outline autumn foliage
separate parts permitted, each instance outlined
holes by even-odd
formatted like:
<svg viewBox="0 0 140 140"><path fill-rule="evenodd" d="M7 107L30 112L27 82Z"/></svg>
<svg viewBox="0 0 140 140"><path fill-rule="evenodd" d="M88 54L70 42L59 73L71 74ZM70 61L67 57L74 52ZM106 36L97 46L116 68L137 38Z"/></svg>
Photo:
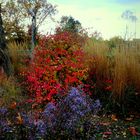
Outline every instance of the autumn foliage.
<svg viewBox="0 0 140 140"><path fill-rule="evenodd" d="M26 68L22 74L23 75L25 80L24 85L26 85L26 88L31 98L30 102L31 101L35 102L37 104L41 104L46 103L51 101L55 101L57 94L65 94L65 90L66 91L72 86L77 86L81 84L83 79L85 78L86 69L84 65L84 61L83 57L84 53L82 49L82 44L79 44L79 40L75 40L74 35L66 32L59 34L46 36L41 39L40 40L38 46L35 48L34 53L33 59L29 66Z"/></svg>

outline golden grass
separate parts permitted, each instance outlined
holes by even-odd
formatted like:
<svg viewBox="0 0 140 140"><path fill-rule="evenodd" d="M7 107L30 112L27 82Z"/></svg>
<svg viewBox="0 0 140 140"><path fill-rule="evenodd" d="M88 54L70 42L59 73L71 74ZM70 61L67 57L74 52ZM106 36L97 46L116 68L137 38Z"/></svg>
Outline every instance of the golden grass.
<svg viewBox="0 0 140 140"><path fill-rule="evenodd" d="M113 78L113 98L117 99L118 98L119 100L123 100L124 98L124 94L127 83L127 73L126 64L127 60L125 56L125 54L121 49L121 51L118 49L116 49L114 55L114 66L113 70L114 68L113 75L115 75L111 78Z"/></svg>
<svg viewBox="0 0 140 140"><path fill-rule="evenodd" d="M114 98L118 98L123 101L124 97L128 93L125 93L125 89L128 88L134 87L136 91L136 92L140 92L140 46L132 47L128 47L124 45L120 48L116 48L115 51L114 56L115 62L114 71L113 88L113 94Z"/></svg>
<svg viewBox="0 0 140 140"><path fill-rule="evenodd" d="M94 58L93 60L95 61L90 61L88 65L91 70L93 69L94 70L95 68L96 72L96 76L97 74L96 78L97 82L96 80L96 86L102 89L103 87L103 79L111 78L109 77L111 76L110 73L111 68L110 65L111 65L110 62L111 62L109 58L107 57L109 50L109 49L106 44L105 42L95 42L94 44L94 41L89 39L87 42L87 43L84 48L85 51L88 56L89 54L89 56Z"/></svg>
<svg viewBox="0 0 140 140"><path fill-rule="evenodd" d="M8 45L8 49L9 53L12 63L14 70L16 73L18 71L21 65L21 62L24 61L28 54L27 52L28 46L26 42L22 43L10 42Z"/></svg>
<svg viewBox="0 0 140 140"><path fill-rule="evenodd" d="M0 75L0 103L1 101L0 106L6 106L4 105L8 106L14 101L20 101L22 98L20 86L18 85L16 81L18 80L13 76L9 77L8 77L3 73L1 74ZM15 75L20 72L21 67L25 64L23 63L28 54L27 55L27 51L26 51L28 46L26 42L23 43L9 42L8 47L8 52L10 56L11 62L12 60L12 64L14 71L14 73Z"/></svg>
<svg viewBox="0 0 140 140"><path fill-rule="evenodd" d="M95 43L90 39L88 39L84 49L87 54L91 56L94 56L95 60L94 62L91 62L90 67L90 69L92 69L96 67L96 71L97 85L101 90L102 86L101 82L102 83L104 79L111 79L113 80L112 87L112 95L113 99L120 101L122 101L124 100L124 96L127 96L126 90L129 86L129 88L134 87L137 93L140 93L140 46L138 43L137 46L129 46L128 48L128 44L124 43L119 45L118 43L117 46L120 46L111 50L108 46L108 45L105 41L99 42L95 42Z"/></svg>
<svg viewBox="0 0 140 140"><path fill-rule="evenodd" d="M0 75L0 107L3 106L9 106L12 102L17 101L18 101L22 100L21 91L19 85L18 86L14 78L15 77L9 77L8 79L6 75Z"/></svg>

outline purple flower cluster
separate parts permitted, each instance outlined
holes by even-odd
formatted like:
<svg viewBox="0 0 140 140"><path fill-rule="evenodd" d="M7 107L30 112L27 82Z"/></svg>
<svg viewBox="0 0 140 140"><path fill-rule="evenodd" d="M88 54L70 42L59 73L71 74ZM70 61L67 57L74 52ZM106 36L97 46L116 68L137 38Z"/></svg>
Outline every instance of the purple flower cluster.
<svg viewBox="0 0 140 140"><path fill-rule="evenodd" d="M9 111L5 108L4 107L0 108L0 133L3 128L4 131L8 131L7 122L8 121L4 118L7 116L8 112Z"/></svg>
<svg viewBox="0 0 140 140"><path fill-rule="evenodd" d="M73 134L79 125L81 125L81 121L86 116L97 113L100 110L101 106L99 99L94 102L93 101L90 97L86 95L81 91L78 89L73 87L70 91L66 96L66 97L62 99L55 105L53 103L49 103L46 107L43 113L43 117L50 128L51 128L57 132L60 130L60 131L64 131L70 134Z"/></svg>
<svg viewBox="0 0 140 140"><path fill-rule="evenodd" d="M0 114L1 116L5 115L8 111L6 108L2 107L1 109L0 107Z"/></svg>
<svg viewBox="0 0 140 140"><path fill-rule="evenodd" d="M12 128L13 129L9 124L9 120L8 122L7 117L9 115L8 110L6 108L2 107L1 109L0 107L0 139L4 139L3 138L2 134L5 133L6 134L7 132L7 134L12 132Z"/></svg>
<svg viewBox="0 0 140 140"><path fill-rule="evenodd" d="M49 102L45 108L44 112L42 113L42 117L46 124L48 128L53 128L55 126L56 122L56 111L57 113L56 105L55 104L50 102L50 104Z"/></svg>
<svg viewBox="0 0 140 140"><path fill-rule="evenodd" d="M73 87L66 96L61 98L56 104L52 103L51 102L47 104L44 110L40 115L40 118L37 120L35 120L32 113L26 113L20 112L21 116L23 120L23 124L19 125L13 123L11 124L8 123L7 118L9 117L8 110L4 108L0 108L0 117L1 115L0 122L0 132L3 139L8 139L7 136L9 133L14 137L18 137L31 140L44 139L53 139L53 135L58 136L66 135L69 137L74 136L76 131L79 126L84 128L84 124L87 124L88 120L86 117L96 113L100 110L101 106L100 101L98 100L94 101L88 96L83 93L80 89L76 88ZM24 136L20 136L23 132ZM14 135L16 134L17 136Z"/></svg>

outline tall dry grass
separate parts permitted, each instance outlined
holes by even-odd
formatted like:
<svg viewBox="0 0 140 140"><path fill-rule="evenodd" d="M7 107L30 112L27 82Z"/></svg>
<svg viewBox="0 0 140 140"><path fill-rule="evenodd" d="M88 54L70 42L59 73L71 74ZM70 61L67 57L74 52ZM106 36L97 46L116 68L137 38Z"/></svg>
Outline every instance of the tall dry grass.
<svg viewBox="0 0 140 140"><path fill-rule="evenodd" d="M13 101L17 101L17 102L22 100L21 88L17 81L17 78L15 77L14 76L18 73L20 72L20 70L25 63L26 62L24 62L28 55L27 51L28 47L27 43L25 42L23 43L9 42L8 47L8 52L10 56L11 62L12 60L12 65L14 70L14 74L16 74L13 76L7 77L2 71L0 74L0 106L9 106Z"/></svg>
<svg viewBox="0 0 140 140"><path fill-rule="evenodd" d="M140 44L137 44L137 46L131 45L133 46L131 46L124 42L123 44L119 44L115 45L120 47L113 48L109 48L108 44L104 41L96 42L92 41L94 40L88 39L84 49L87 54L94 57L95 58L94 62L90 62L91 64L89 65L91 70L96 68L96 84L98 88L102 89L102 84L104 79L111 79L113 80L112 87L112 96L115 101L119 101L123 102L125 100L128 93L127 92L128 89L134 89L133 94L140 94Z"/></svg>
<svg viewBox="0 0 140 140"><path fill-rule="evenodd" d="M124 44L121 48L116 48L114 52L114 58L115 62L114 69L113 88L113 94L114 98L118 98L118 99L123 101L125 95L126 96L127 96L126 89L134 88L135 89L134 94L135 92L140 93L140 46L138 45L134 47L128 47L128 46Z"/></svg>
<svg viewBox="0 0 140 140"><path fill-rule="evenodd" d="M27 53L29 53L28 50L28 44L27 42L17 43L13 41L14 42L9 42L8 47L9 54L12 62L13 68L16 74L18 72L21 66L23 61L26 59L29 54Z"/></svg>
<svg viewBox="0 0 140 140"><path fill-rule="evenodd" d="M125 50L116 48L114 52L114 62L113 75L112 80L113 78L113 83L112 87L113 91L113 98L116 100L122 101L124 99L124 95L125 89L127 85L127 69L126 65L127 61Z"/></svg>
<svg viewBox="0 0 140 140"><path fill-rule="evenodd" d="M106 43L107 42L94 42L94 40L88 39L86 44L84 48L84 50L86 53L86 57L89 56L89 57L93 58L93 61L89 61L88 63L89 71L95 70L96 72L96 86L100 88L101 90L103 87L103 83L104 85L103 81L106 79L111 78L111 75L109 74L113 74L109 71L112 71L111 66L112 63L111 62L109 55L110 50ZM88 58L86 58L84 58L86 59Z"/></svg>

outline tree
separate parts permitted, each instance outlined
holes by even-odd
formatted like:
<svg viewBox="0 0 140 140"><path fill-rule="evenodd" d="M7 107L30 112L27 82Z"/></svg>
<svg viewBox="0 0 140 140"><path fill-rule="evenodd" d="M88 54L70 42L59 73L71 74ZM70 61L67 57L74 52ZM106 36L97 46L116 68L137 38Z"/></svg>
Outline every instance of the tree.
<svg viewBox="0 0 140 140"><path fill-rule="evenodd" d="M19 7L16 5L15 0L9 0L4 3L3 1L3 6L4 12L2 13L3 19L3 24L5 31L5 33L7 40L14 40L19 41L25 39L26 34L24 29L25 25L22 23L24 23L25 15L23 15Z"/></svg>
<svg viewBox="0 0 140 140"><path fill-rule="evenodd" d="M39 27L48 16L51 16L56 13L56 6L54 6L51 4L46 1L48 0L17 0L18 3L21 8L23 13L28 15L28 16L31 20L32 24L31 22L31 37L32 35L31 43L32 41L31 54L35 46L36 42L36 37L37 31Z"/></svg>
<svg viewBox="0 0 140 140"><path fill-rule="evenodd" d="M67 31L71 32L76 33L80 32L82 28L81 24L77 19L76 21L73 17L69 16L71 17L66 16L62 16L61 19L60 23L60 27L56 29L56 32L58 32L62 31L60 32Z"/></svg>
<svg viewBox="0 0 140 140"><path fill-rule="evenodd" d="M2 17L1 12L2 14L1 6L1 2L0 5L0 69L1 71L4 70L8 77L9 76L11 75L11 63L7 52L7 48L5 36L3 25Z"/></svg>
<svg viewBox="0 0 140 140"><path fill-rule="evenodd" d="M108 42L110 48L114 48L122 46L124 44L125 40L119 36L114 36L116 37L112 37Z"/></svg>
<svg viewBox="0 0 140 140"><path fill-rule="evenodd" d="M134 23L135 28L134 31L134 36L136 39L136 23L138 19L136 15L136 13L134 13L134 12L130 10L127 10L123 12L121 16L121 18L127 21L135 22ZM126 25L125 39L127 38L130 39L127 37L128 35L127 36L128 32L128 25ZM132 37L131 35L130 38Z"/></svg>
<svg viewBox="0 0 140 140"><path fill-rule="evenodd" d="M4 30L3 25L2 16L1 12L2 14L1 4L0 2L0 47L2 50L6 49L6 43Z"/></svg>

